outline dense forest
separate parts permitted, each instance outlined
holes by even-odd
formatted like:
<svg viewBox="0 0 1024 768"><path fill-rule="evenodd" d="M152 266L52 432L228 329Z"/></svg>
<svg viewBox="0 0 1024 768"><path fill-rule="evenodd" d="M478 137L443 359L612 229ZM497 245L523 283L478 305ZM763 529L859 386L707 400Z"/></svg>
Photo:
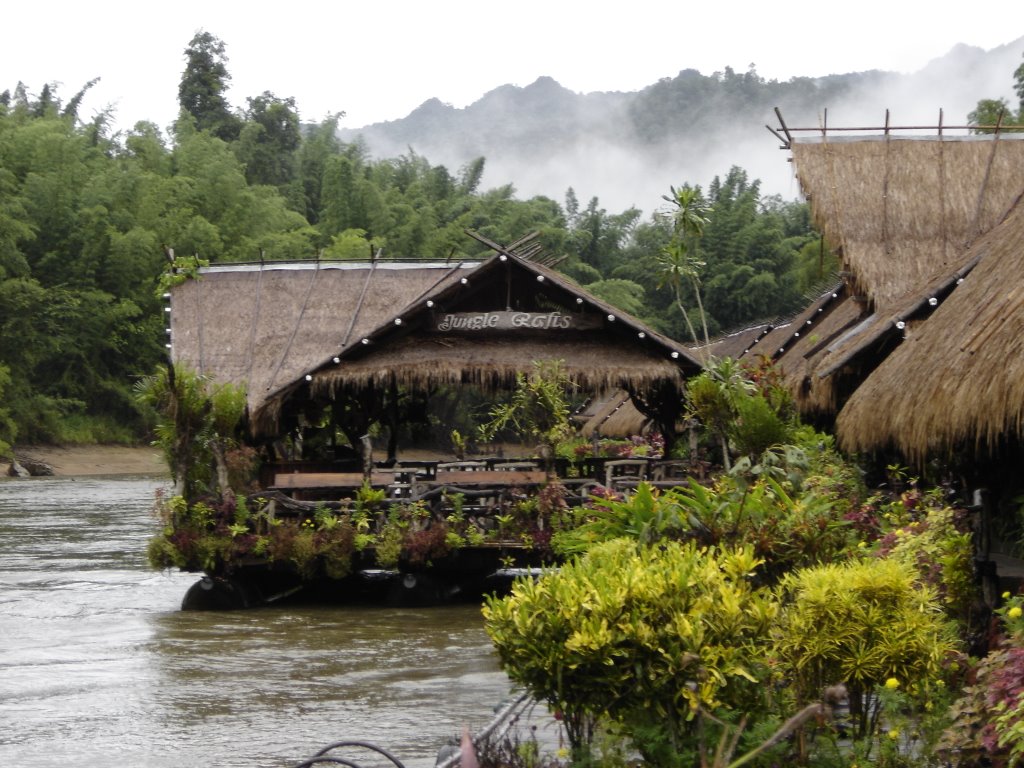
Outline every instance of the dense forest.
<svg viewBox="0 0 1024 768"><path fill-rule="evenodd" d="M224 42L202 31L188 44L179 91L180 116L168 137L146 121L123 133L110 130L108 114L82 121L77 110L91 83L67 99L49 84L34 95L23 83L0 98L0 449L15 442L129 442L145 436L149 422L133 394L134 383L154 370L167 351L158 281L166 266L168 250L214 262L313 258L364 259L372 253L388 258L451 259L487 256L465 230L472 229L497 242L509 242L531 231L540 232L545 254L559 259L558 268L596 294L678 339L691 337L679 306L689 309L693 326L700 327L692 290L699 284L710 333L797 310L804 294L829 275L831 264L803 204L761 194L759 182L739 167L726 168L705 189L682 178L647 219L636 209L608 212L596 197L582 203L571 189L520 200L513 185L481 190L485 157L451 170L411 151L391 159L372 159L363 144L338 139L338 115L314 125L302 124L295 101L266 92L247 99L244 108L232 108L225 96L230 77ZM664 261L679 239L679 192L685 190L704 222L686 248L685 281L671 280Z"/></svg>

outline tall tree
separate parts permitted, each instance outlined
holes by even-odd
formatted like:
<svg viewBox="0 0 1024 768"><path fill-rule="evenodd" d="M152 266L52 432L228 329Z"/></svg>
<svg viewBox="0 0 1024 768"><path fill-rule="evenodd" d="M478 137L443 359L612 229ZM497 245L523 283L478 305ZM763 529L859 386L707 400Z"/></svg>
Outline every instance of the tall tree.
<svg viewBox="0 0 1024 768"><path fill-rule="evenodd" d="M601 208L597 197L593 197L585 210L578 213L572 224L572 241L578 250L577 255L584 262L607 274L614 268L623 246L627 244L640 217L640 209L632 208L618 214L609 214L606 209Z"/></svg>
<svg viewBox="0 0 1024 768"><path fill-rule="evenodd" d="M293 184L298 189L288 198L298 200L292 206L306 217L309 224L317 225L322 215L324 177L331 159L341 151L341 143L337 137L338 122L344 113L340 112L327 117L317 126L308 131L300 145L297 154L298 177Z"/></svg>
<svg viewBox="0 0 1024 768"><path fill-rule="evenodd" d="M300 121L294 98L280 99L270 92L266 91L259 96L247 99L248 107L236 150L236 154L245 165L246 180L251 184L261 184L282 187L292 180L295 170L295 154L301 142Z"/></svg>
<svg viewBox="0 0 1024 768"><path fill-rule="evenodd" d="M239 119L231 110L225 96L230 79L224 43L208 32L200 30L192 39L184 52L186 63L179 86L178 94L180 109L192 117L197 130L207 131L226 141L232 141L238 138L241 126Z"/></svg>
<svg viewBox="0 0 1024 768"><path fill-rule="evenodd" d="M716 177L709 187L708 197L713 207L701 244L706 266L701 275L710 325L720 328L733 328L746 323L770 318L793 311L799 306L800 300L791 271L795 263L795 255L804 242L793 239L800 229L800 218L778 207L774 199L761 200L759 180L750 181L746 172L734 166L723 179Z"/></svg>

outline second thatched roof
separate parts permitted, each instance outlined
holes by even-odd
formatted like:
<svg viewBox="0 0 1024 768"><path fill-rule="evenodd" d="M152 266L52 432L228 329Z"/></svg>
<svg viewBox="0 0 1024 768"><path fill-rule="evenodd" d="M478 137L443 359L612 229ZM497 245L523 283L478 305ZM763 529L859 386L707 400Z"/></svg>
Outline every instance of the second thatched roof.
<svg viewBox="0 0 1024 768"><path fill-rule="evenodd" d="M901 342L907 328L921 323L979 262L977 242L1007 218L1024 190L1024 135L901 137L891 134L882 136L833 136L793 141L790 147L797 177L812 209L812 216L832 248L840 255L844 271L842 285L826 293L794 320L774 328L741 353L745 357L762 354L776 361L803 412L835 414L849 396Z"/></svg>

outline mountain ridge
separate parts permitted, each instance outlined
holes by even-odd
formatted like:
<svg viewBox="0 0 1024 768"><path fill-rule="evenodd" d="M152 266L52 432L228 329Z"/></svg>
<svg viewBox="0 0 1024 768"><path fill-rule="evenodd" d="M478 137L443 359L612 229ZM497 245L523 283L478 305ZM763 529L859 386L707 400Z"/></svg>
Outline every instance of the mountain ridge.
<svg viewBox="0 0 1024 768"><path fill-rule="evenodd" d="M581 200L597 196L603 206L617 212L633 206L651 210L671 185L694 184L704 186L737 165L762 182L762 192L792 199L800 195L787 163L774 151L779 144L764 127L777 122L774 111L778 106L790 126L818 126L827 118L828 126L882 124L888 110L891 125L937 125L941 109L944 125L963 125L979 99L1003 97L1014 103L1013 74L1024 52L1024 37L988 51L961 43L909 75L874 69L861 72L794 77L787 81L765 80L753 68L741 73L727 67L708 76L688 67L636 91L572 91L545 74L526 86L499 84L465 107L456 107L431 97L403 118L338 131L343 141L361 140L374 158L395 157L411 151L455 171L481 156L485 158L484 188L514 184L519 197L542 195L560 200L570 186Z"/></svg>

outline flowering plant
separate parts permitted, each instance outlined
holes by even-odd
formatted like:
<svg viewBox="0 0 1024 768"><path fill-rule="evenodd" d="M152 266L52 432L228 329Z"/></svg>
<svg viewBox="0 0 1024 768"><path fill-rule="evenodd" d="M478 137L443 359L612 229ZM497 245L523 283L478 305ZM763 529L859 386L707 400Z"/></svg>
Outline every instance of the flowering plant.
<svg viewBox="0 0 1024 768"><path fill-rule="evenodd" d="M994 612L1002 619L1003 635L997 647L977 663L971 674L971 682L951 708L952 724L945 732L939 754L956 755L961 759L977 757L995 765L1019 764L1024 757L1024 607L1024 596L1003 592L1003 605Z"/></svg>
<svg viewBox="0 0 1024 768"><path fill-rule="evenodd" d="M1006 634L1012 638L1024 638L1024 596L1019 594L1013 595L1009 592L1005 592L1001 595L1004 602L1000 608L995 610L996 614L1002 617Z"/></svg>

